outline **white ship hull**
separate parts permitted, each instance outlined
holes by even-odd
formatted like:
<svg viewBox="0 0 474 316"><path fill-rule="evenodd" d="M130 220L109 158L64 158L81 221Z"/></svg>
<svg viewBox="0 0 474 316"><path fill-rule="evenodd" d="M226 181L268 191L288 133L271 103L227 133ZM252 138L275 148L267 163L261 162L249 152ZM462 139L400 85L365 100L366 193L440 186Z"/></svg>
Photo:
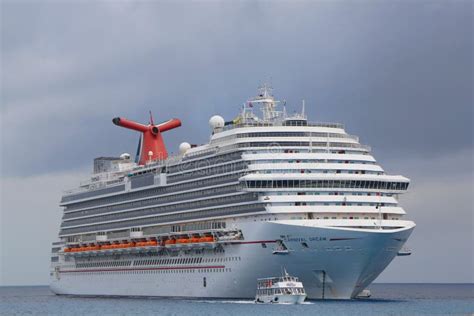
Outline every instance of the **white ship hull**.
<svg viewBox="0 0 474 316"><path fill-rule="evenodd" d="M123 268L80 269L76 272L62 268L59 262L59 272L52 273L51 289L55 294L98 296L143 296L209 298L243 298L254 299L256 290L255 283L258 278L280 274L283 267L290 273L302 281L309 299L352 299L372 282L394 258L411 233L414 227L414 223L402 221L405 227L395 230L355 230L340 228L315 227L316 220L308 220L241 222L237 219L232 223L243 232L244 238L240 243L224 245L225 253L217 255L230 259L222 262L183 266L134 268L134 266ZM290 251L286 254L273 254L276 239L282 239ZM213 253L202 256L212 257ZM239 260L230 260L231 256Z"/></svg>

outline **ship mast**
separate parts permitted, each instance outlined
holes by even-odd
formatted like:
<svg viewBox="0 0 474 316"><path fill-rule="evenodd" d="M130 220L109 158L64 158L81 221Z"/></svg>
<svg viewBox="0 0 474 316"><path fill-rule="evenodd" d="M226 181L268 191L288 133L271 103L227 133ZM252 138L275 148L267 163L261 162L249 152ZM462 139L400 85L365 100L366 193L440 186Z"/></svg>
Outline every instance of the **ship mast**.
<svg viewBox="0 0 474 316"><path fill-rule="evenodd" d="M272 88L269 84L265 83L259 87L258 92L258 96L257 96L249 101L248 104L252 106L255 104L259 104L263 115L263 122L271 122L280 117L282 112L276 110L276 106L279 101L275 100L272 94Z"/></svg>

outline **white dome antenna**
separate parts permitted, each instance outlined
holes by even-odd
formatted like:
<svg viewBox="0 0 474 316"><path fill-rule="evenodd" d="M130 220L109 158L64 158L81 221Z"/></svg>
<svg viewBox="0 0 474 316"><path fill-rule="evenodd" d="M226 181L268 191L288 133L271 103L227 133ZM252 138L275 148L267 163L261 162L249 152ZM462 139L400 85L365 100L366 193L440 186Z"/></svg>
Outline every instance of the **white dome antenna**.
<svg viewBox="0 0 474 316"><path fill-rule="evenodd" d="M125 160L130 160L131 157L130 154L126 153L124 153L120 155L120 159Z"/></svg>
<svg viewBox="0 0 474 316"><path fill-rule="evenodd" d="M184 155L188 149L189 150L191 147L191 145L189 143L185 142L184 142L179 145L179 151L181 155Z"/></svg>
<svg viewBox="0 0 474 316"><path fill-rule="evenodd" d="M215 115L211 117L209 121L209 124L213 130L218 129L224 128L225 122L224 118L218 115Z"/></svg>

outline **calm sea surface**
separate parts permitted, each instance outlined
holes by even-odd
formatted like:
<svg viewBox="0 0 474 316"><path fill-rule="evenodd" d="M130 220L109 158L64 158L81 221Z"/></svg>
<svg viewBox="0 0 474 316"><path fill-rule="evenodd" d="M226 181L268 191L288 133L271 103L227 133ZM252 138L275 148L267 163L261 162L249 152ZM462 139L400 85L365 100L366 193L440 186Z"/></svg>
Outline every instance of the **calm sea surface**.
<svg viewBox="0 0 474 316"><path fill-rule="evenodd" d="M49 291L48 287L0 287L0 315L7 315L218 315L222 316L227 315L324 315L437 315L453 314L458 315L474 315L474 284L375 284L370 287L373 296L369 299L348 301L309 301L302 305L271 305L255 304L249 300L194 300L147 298L90 298L55 296Z"/></svg>

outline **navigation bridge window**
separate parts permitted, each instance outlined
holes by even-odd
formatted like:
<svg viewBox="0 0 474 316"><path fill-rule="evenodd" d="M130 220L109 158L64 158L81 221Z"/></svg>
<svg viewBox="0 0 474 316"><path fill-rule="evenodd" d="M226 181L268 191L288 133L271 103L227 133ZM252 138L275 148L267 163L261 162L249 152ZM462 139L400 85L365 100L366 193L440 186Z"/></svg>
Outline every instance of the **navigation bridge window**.
<svg viewBox="0 0 474 316"><path fill-rule="evenodd" d="M371 189L394 190L406 190L408 187L408 183L404 182L369 181L361 180L310 180L257 180L255 181L246 181L248 188L350 188Z"/></svg>

